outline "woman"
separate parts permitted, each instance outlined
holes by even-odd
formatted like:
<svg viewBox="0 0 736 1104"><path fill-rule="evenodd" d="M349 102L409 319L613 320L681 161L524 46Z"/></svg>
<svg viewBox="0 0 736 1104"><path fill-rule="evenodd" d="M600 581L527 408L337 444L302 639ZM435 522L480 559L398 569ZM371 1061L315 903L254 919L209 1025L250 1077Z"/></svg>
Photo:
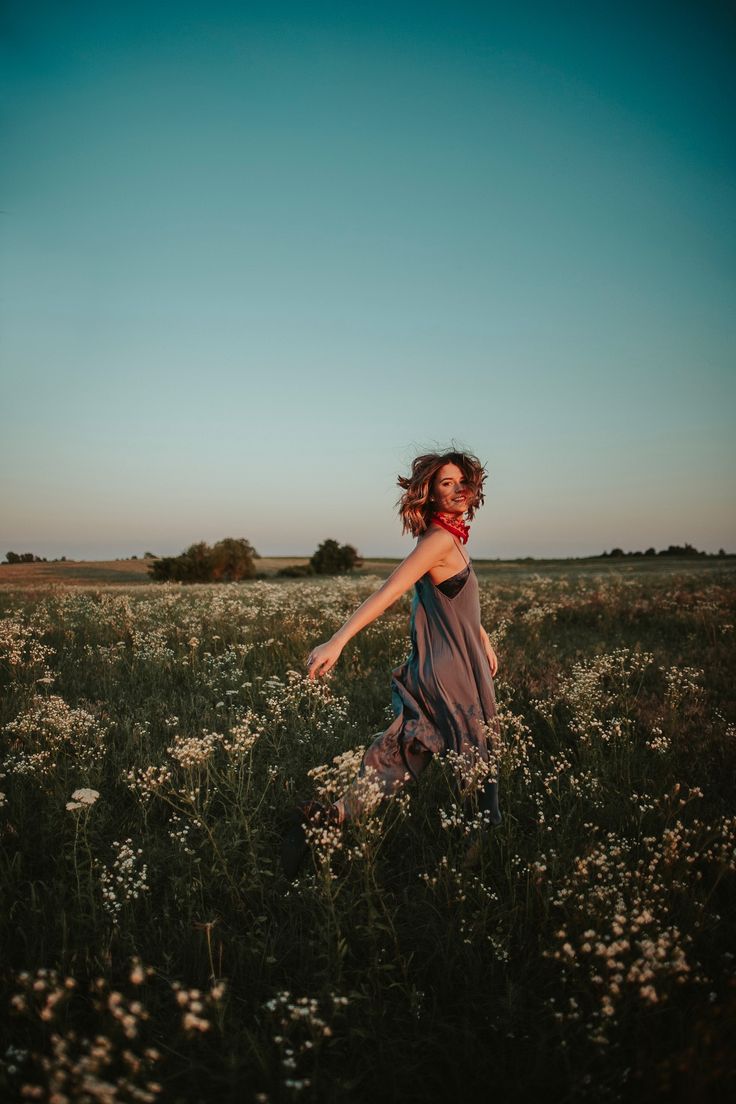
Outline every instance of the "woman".
<svg viewBox="0 0 736 1104"><path fill-rule="evenodd" d="M359 607L330 640L312 649L307 662L310 680L325 674L335 665L347 641L381 615L411 587L415 588L411 612L411 652L405 663L392 672L391 685L395 717L389 727L372 741L362 760L357 782L331 807L309 802L297 808L293 825L285 837L282 854L285 873L292 880L308 850L306 824L340 824L361 814L360 781L368 774L386 797L420 774L434 754L456 753L472 770L472 761L488 763L488 726L497 731L496 705L493 681L499 663L481 622L478 585L470 559L462 552L470 531L467 523L484 500L485 470L474 455L454 451L421 455L413 461L411 476L397 479L404 492L397 504L404 528L418 538L416 547L373 594ZM501 822L496 781L486 781L478 803L494 827Z"/></svg>

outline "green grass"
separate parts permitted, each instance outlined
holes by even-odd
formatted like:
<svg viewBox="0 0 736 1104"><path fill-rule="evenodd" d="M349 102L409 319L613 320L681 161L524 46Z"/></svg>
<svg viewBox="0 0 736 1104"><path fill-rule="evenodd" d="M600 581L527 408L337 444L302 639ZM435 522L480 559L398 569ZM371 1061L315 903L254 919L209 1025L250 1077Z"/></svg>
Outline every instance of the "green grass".
<svg viewBox="0 0 736 1104"><path fill-rule="evenodd" d="M0 595L2 901L4 994L0 1014L10 1050L0 1053L0 1093L11 1100L64 1094L70 1100L260 1101L489 1100L699 1100L714 1099L735 1085L728 1026L734 1015L734 637L736 572L723 563L559 566L548 569L478 564L483 618L501 662L495 683L503 735L497 754L503 825L487 839L475 869L462 866L472 837L469 823L447 821L455 809L448 763L434 762L418 784L348 834L342 847L327 839L291 886L279 871L279 846L285 815L296 800L318 794L313 768L333 764L320 784L339 788L339 754L361 749L389 723L390 673L407 655L409 595L350 642L327 683L305 679L305 659L376 586L375 577ZM93 806L66 810L73 792L83 786L100 792Z"/></svg>

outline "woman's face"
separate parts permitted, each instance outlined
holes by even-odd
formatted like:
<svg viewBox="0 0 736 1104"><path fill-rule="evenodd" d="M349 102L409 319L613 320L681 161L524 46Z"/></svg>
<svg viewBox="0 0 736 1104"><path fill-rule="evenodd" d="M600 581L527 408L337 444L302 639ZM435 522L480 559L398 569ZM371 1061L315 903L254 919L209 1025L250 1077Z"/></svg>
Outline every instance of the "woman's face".
<svg viewBox="0 0 736 1104"><path fill-rule="evenodd" d="M471 501L472 495L471 488L462 470L453 463L446 463L438 470L433 480L431 496L434 500L434 508L439 511L458 514L461 518Z"/></svg>

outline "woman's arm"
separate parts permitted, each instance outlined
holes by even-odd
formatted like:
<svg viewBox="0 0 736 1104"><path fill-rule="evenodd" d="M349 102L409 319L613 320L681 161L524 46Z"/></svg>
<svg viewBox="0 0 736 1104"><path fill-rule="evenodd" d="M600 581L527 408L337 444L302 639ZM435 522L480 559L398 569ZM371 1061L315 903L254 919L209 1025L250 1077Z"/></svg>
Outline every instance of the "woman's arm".
<svg viewBox="0 0 736 1104"><path fill-rule="evenodd" d="M334 634L329 641L313 649L308 659L309 677L313 678L318 674L324 675L333 667L346 643L354 636L388 609L430 569L443 563L454 543L452 536L445 530L433 529L417 543L415 548L374 593L369 596Z"/></svg>

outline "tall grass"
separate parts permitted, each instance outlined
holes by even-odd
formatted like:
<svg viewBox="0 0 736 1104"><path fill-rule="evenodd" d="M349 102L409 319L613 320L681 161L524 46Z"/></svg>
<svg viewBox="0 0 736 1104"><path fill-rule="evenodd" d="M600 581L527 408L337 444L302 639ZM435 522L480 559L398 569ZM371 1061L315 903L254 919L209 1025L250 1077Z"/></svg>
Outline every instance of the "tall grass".
<svg viewBox="0 0 736 1104"><path fill-rule="evenodd" d="M497 761L503 824L485 838L472 865L473 820L457 806L448 761L435 761L417 784L341 837L323 836L295 883L280 873L279 847L285 816L297 799L334 792L353 771L367 742L390 722L389 676L408 654L409 595L350 642L327 682L309 682L304 660L378 584L378 578L269 582L5 596L0 624L1 713L0 808L4 994L0 1089L8 1098L72 1101L230 1101L517 1100L706 1100L735 1084L728 1028L736 1008L734 977L734 572L660 575L539 575L480 584L483 619L500 659L496 685L502 736Z"/></svg>

